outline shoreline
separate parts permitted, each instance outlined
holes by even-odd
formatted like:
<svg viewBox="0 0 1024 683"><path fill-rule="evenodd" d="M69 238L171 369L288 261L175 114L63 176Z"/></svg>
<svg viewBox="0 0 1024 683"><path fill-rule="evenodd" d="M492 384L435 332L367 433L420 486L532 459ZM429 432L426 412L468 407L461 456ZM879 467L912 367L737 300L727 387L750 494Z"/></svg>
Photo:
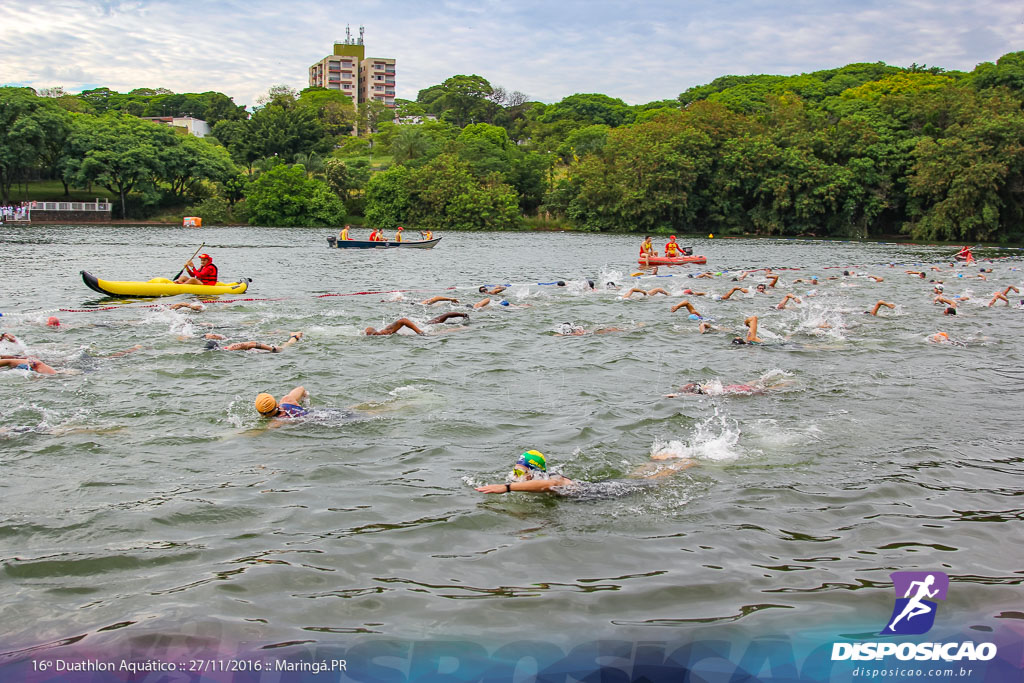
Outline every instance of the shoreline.
<svg viewBox="0 0 1024 683"><path fill-rule="evenodd" d="M765 239L789 241L869 243L926 246L948 246L952 248L960 246L962 242L916 242L903 235L881 235L869 238L792 236L766 235L723 235L719 237L708 238L701 234L678 233L681 238L708 240ZM70 221L10 221L0 224L4 227L86 226L151 227L157 226L176 227L185 227L178 222L123 219L113 219L108 221L96 222ZM569 233L594 234L589 231L575 230L553 227L536 226L517 230L499 230L494 232L523 233ZM293 229L294 226L258 226L246 224L226 224L224 225L206 225L190 229L219 228L260 228ZM1024 244L987 244L979 243L976 248L983 249L1024 249ZM608 232L599 234L612 235L635 235L639 237L646 233L622 232ZM315 226L311 229L338 230L342 226ZM654 233L655 239L668 237ZM361 229L370 229L361 225L352 225ZM451 230L450 233L474 232Z"/></svg>

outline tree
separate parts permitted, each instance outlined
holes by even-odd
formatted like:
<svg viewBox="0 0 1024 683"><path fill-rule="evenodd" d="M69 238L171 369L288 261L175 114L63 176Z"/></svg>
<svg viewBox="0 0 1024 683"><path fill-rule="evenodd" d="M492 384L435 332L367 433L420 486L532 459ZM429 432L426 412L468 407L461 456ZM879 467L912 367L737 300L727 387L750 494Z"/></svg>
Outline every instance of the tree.
<svg viewBox="0 0 1024 683"><path fill-rule="evenodd" d="M11 186L20 173L35 163L39 156L40 147L44 144L46 132L40 112L43 103L48 103L53 109L52 101L37 97L30 88L1 87L0 92L0 195L5 202L9 200Z"/></svg>
<svg viewBox="0 0 1024 683"><path fill-rule="evenodd" d="M614 128L634 121L635 113L632 108L620 99L601 94L574 94L547 108L538 120L543 123L552 123L566 120L575 122L580 125L603 124Z"/></svg>
<svg viewBox="0 0 1024 683"><path fill-rule="evenodd" d="M353 129L356 111L351 97L337 90L319 87L308 87L301 92L296 102L297 107L309 108L323 127L326 134L336 137L350 134Z"/></svg>
<svg viewBox="0 0 1024 683"><path fill-rule="evenodd" d="M378 132L378 122L393 121L394 117L394 112L382 102L375 100L364 101L358 104L358 128L361 135L366 136Z"/></svg>
<svg viewBox="0 0 1024 683"><path fill-rule="evenodd" d="M344 223L345 211L340 200L323 181L308 178L305 169L301 165L289 166L281 164L265 172L255 179L250 186L246 203L250 212L250 223L261 225L291 227L298 226L334 226Z"/></svg>
<svg viewBox="0 0 1024 683"><path fill-rule="evenodd" d="M425 105L430 112L438 116L443 116L460 128L471 123L491 120L497 108L488 98L494 93L491 85L485 78L475 75L457 75L447 79L442 85L421 92L418 101Z"/></svg>
<svg viewBox="0 0 1024 683"><path fill-rule="evenodd" d="M238 174L238 170L232 162L226 149L190 135L179 136L174 137L175 143L162 149L162 171L160 179L169 183L173 196L181 198L188 192L194 190L201 181L222 182Z"/></svg>
<svg viewBox="0 0 1024 683"><path fill-rule="evenodd" d="M165 172L163 151L176 143L175 134L170 128L122 114L113 113L95 119L83 118L75 133L75 144L83 156L68 160L69 173L79 182L97 182L121 198L122 218L126 218L126 195L133 190L154 190L152 179L161 177Z"/></svg>
<svg viewBox="0 0 1024 683"><path fill-rule="evenodd" d="M412 204L411 190L413 171L404 166L398 165L372 176L366 186L366 202L365 217L368 223L379 228L392 229L410 220Z"/></svg>
<svg viewBox="0 0 1024 683"><path fill-rule="evenodd" d="M262 156L262 150L254 136L248 121L222 120L213 127L212 137L227 149L232 159L238 164L245 167L251 174L253 169L253 163Z"/></svg>
<svg viewBox="0 0 1024 683"><path fill-rule="evenodd" d="M251 144L255 152L261 157L277 156L283 159L292 159L296 154L314 151L323 152L331 147L331 140L326 137L324 128L310 108L287 105L285 99L279 97L254 113L248 124L248 139L246 144Z"/></svg>
<svg viewBox="0 0 1024 683"><path fill-rule="evenodd" d="M430 139L420 127L415 125L402 125L391 141L390 150L395 162L399 164L426 156L431 147Z"/></svg>
<svg viewBox="0 0 1024 683"><path fill-rule="evenodd" d="M971 74L970 80L973 86L979 90L1001 86L1006 87L1014 91L1020 96L1024 91L1024 51L1008 53L999 58L995 64L984 62L978 65Z"/></svg>

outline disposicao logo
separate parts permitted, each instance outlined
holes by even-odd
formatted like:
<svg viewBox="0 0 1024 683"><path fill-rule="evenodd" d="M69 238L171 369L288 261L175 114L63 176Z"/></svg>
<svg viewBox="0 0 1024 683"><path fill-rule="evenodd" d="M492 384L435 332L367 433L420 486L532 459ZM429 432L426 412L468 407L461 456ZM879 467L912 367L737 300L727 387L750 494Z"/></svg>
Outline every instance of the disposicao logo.
<svg viewBox="0 0 1024 683"><path fill-rule="evenodd" d="M948 576L941 571L925 572L895 572L890 575L896 595L895 604L886 626L878 635L885 636L921 635L928 632L934 625L938 604L933 600L945 600L949 586ZM831 660L880 660L888 656L895 656L900 660L987 661L995 657L998 648L992 643L976 643L969 641L940 643L932 642L921 643L903 642L855 642L833 643Z"/></svg>
<svg viewBox="0 0 1024 683"><path fill-rule="evenodd" d="M887 626L881 631L879 635L919 635L927 632L933 627L938 605L930 599L945 600L949 584L948 576L941 572L893 572L891 576L897 596L892 614Z"/></svg>

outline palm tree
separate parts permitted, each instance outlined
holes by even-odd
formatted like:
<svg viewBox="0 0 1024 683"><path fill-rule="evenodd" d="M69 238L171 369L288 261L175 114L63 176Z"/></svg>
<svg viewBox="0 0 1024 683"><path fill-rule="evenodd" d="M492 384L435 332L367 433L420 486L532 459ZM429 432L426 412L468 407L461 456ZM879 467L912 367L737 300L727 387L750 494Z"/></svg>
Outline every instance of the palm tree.
<svg viewBox="0 0 1024 683"><path fill-rule="evenodd" d="M311 151L307 153L296 153L293 158L295 163L303 165L307 172L308 177L312 177L315 175L323 172L325 167L325 163L322 157L315 152Z"/></svg>
<svg viewBox="0 0 1024 683"><path fill-rule="evenodd" d="M396 163L401 163L419 158L426 155L430 146L430 141L421 129L415 125L403 125L391 141L390 150Z"/></svg>

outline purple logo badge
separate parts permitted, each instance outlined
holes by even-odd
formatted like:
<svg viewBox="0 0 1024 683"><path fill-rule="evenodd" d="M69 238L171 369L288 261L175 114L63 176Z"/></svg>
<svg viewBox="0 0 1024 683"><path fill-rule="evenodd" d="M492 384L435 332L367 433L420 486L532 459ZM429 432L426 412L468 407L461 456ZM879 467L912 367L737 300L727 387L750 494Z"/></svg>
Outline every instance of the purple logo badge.
<svg viewBox="0 0 1024 683"><path fill-rule="evenodd" d="M937 604L934 599L945 600L949 584L948 576L942 572L932 572L895 572L890 575L893 581L896 594L894 609L887 625L879 635L917 635L924 634L932 628L937 610Z"/></svg>

